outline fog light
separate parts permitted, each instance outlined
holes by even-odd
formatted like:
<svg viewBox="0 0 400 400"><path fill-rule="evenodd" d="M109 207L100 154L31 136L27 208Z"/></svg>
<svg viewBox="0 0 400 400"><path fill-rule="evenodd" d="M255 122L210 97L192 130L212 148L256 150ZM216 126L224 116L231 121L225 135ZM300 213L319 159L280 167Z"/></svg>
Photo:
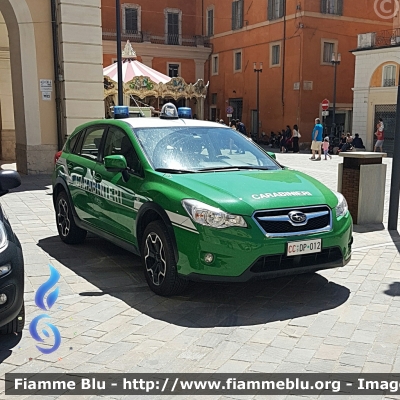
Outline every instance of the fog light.
<svg viewBox="0 0 400 400"><path fill-rule="evenodd" d="M209 264L213 262L214 258L214 255L210 253L206 253L204 256L204 261Z"/></svg>
<svg viewBox="0 0 400 400"><path fill-rule="evenodd" d="M0 276L4 275L10 271L11 269L11 265L9 264L4 265L0 266Z"/></svg>
<svg viewBox="0 0 400 400"><path fill-rule="evenodd" d="M2 305L6 303L7 299L7 295L3 293L1 294L0 295L0 305Z"/></svg>

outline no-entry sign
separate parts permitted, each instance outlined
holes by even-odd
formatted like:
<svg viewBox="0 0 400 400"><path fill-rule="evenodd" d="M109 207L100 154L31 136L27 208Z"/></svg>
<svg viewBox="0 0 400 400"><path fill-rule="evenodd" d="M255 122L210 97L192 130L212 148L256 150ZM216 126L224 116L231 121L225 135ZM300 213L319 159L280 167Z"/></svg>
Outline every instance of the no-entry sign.
<svg viewBox="0 0 400 400"><path fill-rule="evenodd" d="M321 104L322 104L322 110L325 111L329 109L329 104L330 104L328 99L324 99Z"/></svg>

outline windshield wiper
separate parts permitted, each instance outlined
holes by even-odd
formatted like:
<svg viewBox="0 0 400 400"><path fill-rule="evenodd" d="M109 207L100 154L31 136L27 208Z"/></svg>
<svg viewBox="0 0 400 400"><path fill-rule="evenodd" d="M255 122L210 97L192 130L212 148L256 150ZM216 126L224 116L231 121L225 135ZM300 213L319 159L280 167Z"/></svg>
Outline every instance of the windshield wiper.
<svg viewBox="0 0 400 400"><path fill-rule="evenodd" d="M267 170L276 169L274 168L265 167L257 166L225 166L223 167L213 167L198 169L197 171L203 172L204 171L210 171L229 170Z"/></svg>
<svg viewBox="0 0 400 400"><path fill-rule="evenodd" d="M157 168L154 170L158 172L173 173L177 174L192 173L197 173L197 171L195 170L187 170L179 169L161 168Z"/></svg>

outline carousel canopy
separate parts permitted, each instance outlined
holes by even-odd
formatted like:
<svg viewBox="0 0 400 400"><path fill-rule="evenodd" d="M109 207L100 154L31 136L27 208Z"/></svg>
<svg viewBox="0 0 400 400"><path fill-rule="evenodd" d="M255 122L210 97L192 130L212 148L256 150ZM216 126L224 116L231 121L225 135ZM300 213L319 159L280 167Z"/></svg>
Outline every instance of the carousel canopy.
<svg viewBox="0 0 400 400"><path fill-rule="evenodd" d="M123 60L122 63L122 72L123 82L126 83L139 76L145 76L150 78L152 82L159 83L166 83L172 79L168 76L163 74L151 68L140 62L136 58L136 54L128 40L122 55ZM117 62L103 69L103 75L108 77L115 82L118 82L118 64Z"/></svg>
<svg viewBox="0 0 400 400"><path fill-rule="evenodd" d="M176 100L183 98L202 98L206 97L208 85L201 78L194 84L187 84L182 77L171 78L137 61L136 53L128 40L125 46L122 57L122 67L124 87L124 94L141 98L152 96L160 98L172 98ZM117 63L115 63L110 66L103 69L104 81L104 98L117 93L117 82L118 78Z"/></svg>

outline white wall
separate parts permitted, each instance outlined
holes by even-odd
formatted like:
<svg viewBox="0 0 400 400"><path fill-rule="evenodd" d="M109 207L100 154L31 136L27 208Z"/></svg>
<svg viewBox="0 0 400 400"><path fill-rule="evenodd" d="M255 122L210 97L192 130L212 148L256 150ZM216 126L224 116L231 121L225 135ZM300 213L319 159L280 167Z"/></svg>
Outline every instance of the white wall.
<svg viewBox="0 0 400 400"><path fill-rule="evenodd" d="M394 46L392 47L379 49L355 51L353 53L356 58L355 69L355 75L353 109L353 132L358 132L365 143L367 150L372 150L373 146L374 118L374 107L378 104L396 104L397 87L386 88L370 88L370 84L371 78L375 70L382 64L386 62L392 62L400 63L400 46Z"/></svg>

